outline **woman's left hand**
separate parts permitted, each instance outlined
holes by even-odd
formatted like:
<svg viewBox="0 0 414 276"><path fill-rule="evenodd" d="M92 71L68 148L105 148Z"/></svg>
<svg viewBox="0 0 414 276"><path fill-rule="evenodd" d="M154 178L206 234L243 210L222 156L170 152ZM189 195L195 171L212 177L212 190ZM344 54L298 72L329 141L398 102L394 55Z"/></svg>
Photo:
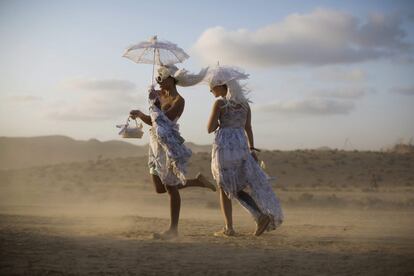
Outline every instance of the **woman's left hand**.
<svg viewBox="0 0 414 276"><path fill-rule="evenodd" d="M255 151L251 151L251 154L253 158L254 158L256 162L259 162L259 160L257 156Z"/></svg>

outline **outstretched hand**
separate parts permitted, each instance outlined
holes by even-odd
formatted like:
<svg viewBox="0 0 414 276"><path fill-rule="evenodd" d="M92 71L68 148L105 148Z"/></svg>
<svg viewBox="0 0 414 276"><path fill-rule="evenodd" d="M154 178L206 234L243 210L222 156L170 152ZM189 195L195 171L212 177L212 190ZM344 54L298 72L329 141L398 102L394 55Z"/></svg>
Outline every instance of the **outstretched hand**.
<svg viewBox="0 0 414 276"><path fill-rule="evenodd" d="M143 113L139 110L131 110L130 113L130 118L135 119L138 117L140 118L142 114Z"/></svg>

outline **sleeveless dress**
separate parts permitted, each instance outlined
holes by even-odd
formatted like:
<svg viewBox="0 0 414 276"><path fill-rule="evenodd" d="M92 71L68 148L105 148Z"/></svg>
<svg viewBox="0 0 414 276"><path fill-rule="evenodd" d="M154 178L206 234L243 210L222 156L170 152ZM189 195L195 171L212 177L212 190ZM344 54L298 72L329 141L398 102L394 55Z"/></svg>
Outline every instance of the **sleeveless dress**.
<svg viewBox="0 0 414 276"><path fill-rule="evenodd" d="M253 217L257 222L260 215L265 214L270 216L271 222L267 230L272 230L279 226L283 221L283 213L278 199L272 189L268 176L262 169L257 162L252 156L249 150L247 136L245 132L245 127L248 111L245 107L236 108L233 104L224 99L225 103L221 110L219 118L219 127L215 132L215 137L212 149L212 162L211 164L212 174L217 184L226 194L230 198L236 199ZM254 201L259 209L254 208L244 200L240 195L240 191L247 193Z"/></svg>
<svg viewBox="0 0 414 276"><path fill-rule="evenodd" d="M149 159L148 164L150 169L150 173L159 176L163 184L171 186L186 184L186 174L188 161L192 154L191 149L184 145L184 138L180 135L178 122L179 116L173 122L168 118L160 108L155 104L155 100L150 100L149 115L151 117L152 125L149 131L150 138L149 141Z"/></svg>

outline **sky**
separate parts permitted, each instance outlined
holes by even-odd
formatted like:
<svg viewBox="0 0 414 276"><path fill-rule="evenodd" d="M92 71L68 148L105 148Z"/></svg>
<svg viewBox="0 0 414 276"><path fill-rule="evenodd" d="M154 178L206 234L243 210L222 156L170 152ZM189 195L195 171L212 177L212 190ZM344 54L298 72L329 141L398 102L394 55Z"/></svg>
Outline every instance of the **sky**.
<svg viewBox="0 0 414 276"><path fill-rule="evenodd" d="M414 136L414 1L150 1L0 1L0 136L10 137L52 135L64 135L77 139L121 140L115 125L125 122L131 109L147 110L147 88L151 81L152 65L135 63L121 56L126 47L154 36L176 43L189 54L190 58L178 66L197 73L201 68L217 64L238 66L251 76L246 83L250 91L255 146L259 148L284 150L326 147L350 150L379 150L387 148L398 142L408 143ZM215 99L206 85L177 88L186 101L185 111L179 122L182 135L186 140L200 144L212 144L214 134L207 134L207 122ZM139 145L148 143L148 127L142 140L126 140Z"/></svg>

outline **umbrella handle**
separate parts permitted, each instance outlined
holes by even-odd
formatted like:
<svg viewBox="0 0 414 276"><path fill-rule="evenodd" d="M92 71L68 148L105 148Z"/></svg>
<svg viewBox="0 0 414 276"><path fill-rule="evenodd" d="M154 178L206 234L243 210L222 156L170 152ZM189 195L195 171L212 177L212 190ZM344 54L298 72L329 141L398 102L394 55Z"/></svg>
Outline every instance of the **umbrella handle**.
<svg viewBox="0 0 414 276"><path fill-rule="evenodd" d="M154 86L154 76L155 62L155 53L156 49L154 48L153 60L153 64L152 73L151 85Z"/></svg>

